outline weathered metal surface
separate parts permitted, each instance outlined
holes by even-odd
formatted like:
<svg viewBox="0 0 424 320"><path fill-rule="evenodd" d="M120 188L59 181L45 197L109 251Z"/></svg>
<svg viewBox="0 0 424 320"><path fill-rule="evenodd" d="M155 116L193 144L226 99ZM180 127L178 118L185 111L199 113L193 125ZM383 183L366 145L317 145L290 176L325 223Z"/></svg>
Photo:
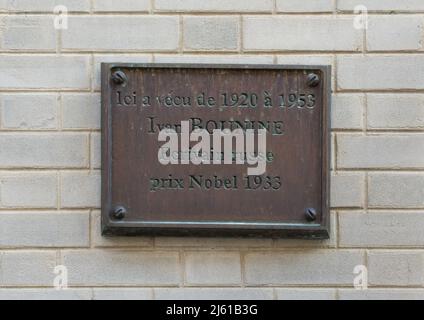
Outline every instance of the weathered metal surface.
<svg viewBox="0 0 424 320"><path fill-rule="evenodd" d="M133 235L141 234L180 235L274 236L279 237L326 238L329 234L329 160L330 66L275 66L193 65L134 64L102 64L102 234ZM178 131L178 124L188 120L191 128L217 129L222 128L267 128L267 161L266 172L260 176L247 176L248 164L161 164L158 159L158 151L163 142L157 141L160 129L169 124Z"/></svg>

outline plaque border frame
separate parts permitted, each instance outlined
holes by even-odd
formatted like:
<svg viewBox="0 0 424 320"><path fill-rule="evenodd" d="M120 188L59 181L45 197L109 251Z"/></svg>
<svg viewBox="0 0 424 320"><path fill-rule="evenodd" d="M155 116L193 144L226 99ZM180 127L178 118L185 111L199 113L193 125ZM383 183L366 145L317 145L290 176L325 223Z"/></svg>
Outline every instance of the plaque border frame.
<svg viewBox="0 0 424 320"><path fill-rule="evenodd" d="M291 65L269 64L201 64L175 63L120 63L101 63L101 180L101 231L103 236L134 236L138 235L161 236L184 236L211 237L215 236L234 237L261 237L315 239L329 239L330 235L330 179L331 145L331 65ZM111 198L112 190L112 116L110 111L112 106L109 95L112 89L111 73L121 68L159 68L192 69L200 68L213 69L237 69L242 70L246 69L293 70L319 70L323 76L322 83L323 87L322 146L322 184L321 191L322 205L319 209L322 215L321 223L310 222L300 223L227 222L222 221L206 222L192 221L188 222L174 221L144 221L130 222L113 220L109 215L112 208Z"/></svg>

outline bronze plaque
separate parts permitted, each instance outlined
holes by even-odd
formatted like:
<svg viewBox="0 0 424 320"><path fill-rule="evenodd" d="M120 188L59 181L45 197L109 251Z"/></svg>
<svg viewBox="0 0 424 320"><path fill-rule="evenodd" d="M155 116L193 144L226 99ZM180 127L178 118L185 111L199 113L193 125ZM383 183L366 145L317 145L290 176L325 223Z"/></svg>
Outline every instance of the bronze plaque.
<svg viewBox="0 0 424 320"><path fill-rule="evenodd" d="M106 235L136 235L259 236L321 239L329 237L329 231L330 95L330 66L232 65L136 64L102 63L102 232ZM205 156L212 156L196 162L191 160L191 154ZM238 133L240 149L236 145L237 139L234 132ZM231 135L226 143L224 133ZM202 141L202 148L195 148Z"/></svg>

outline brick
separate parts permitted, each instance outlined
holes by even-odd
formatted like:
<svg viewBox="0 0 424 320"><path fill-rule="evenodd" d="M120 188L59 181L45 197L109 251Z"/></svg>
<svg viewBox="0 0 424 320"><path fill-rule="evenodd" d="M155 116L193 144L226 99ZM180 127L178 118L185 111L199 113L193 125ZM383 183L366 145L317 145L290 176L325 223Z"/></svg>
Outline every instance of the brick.
<svg viewBox="0 0 424 320"><path fill-rule="evenodd" d="M273 299L273 291L269 288L155 288L154 291L155 295L155 299L160 300L269 300Z"/></svg>
<svg viewBox="0 0 424 320"><path fill-rule="evenodd" d="M62 128L67 129L100 129L100 115L101 111L100 94L64 94L62 97Z"/></svg>
<svg viewBox="0 0 424 320"><path fill-rule="evenodd" d="M237 50L239 46L239 37L240 31L239 22L239 18L231 16L225 17L184 17L184 50Z"/></svg>
<svg viewBox="0 0 424 320"><path fill-rule="evenodd" d="M169 55L163 54L161 55L155 55L155 62L160 63L196 63L219 64L244 64L248 63L253 64L273 64L273 55L208 55L190 55L186 54L182 55Z"/></svg>
<svg viewBox="0 0 424 320"><path fill-rule="evenodd" d="M360 251L328 250L312 250L314 251L257 252L247 253L245 257L245 276L247 285L333 285L351 285L353 280L352 272L355 266L363 263L363 255Z"/></svg>
<svg viewBox="0 0 424 320"><path fill-rule="evenodd" d="M364 201L364 194L365 182L364 175L360 173L338 173L331 176L331 194L330 199L331 203L331 207L363 207Z"/></svg>
<svg viewBox="0 0 424 320"><path fill-rule="evenodd" d="M396 0L383 0L385 1L377 0L345 0L341 1L338 1L337 5L339 10L353 11L357 5L361 5L366 7L370 11L385 11L389 12L396 11L419 11L424 10L424 3L420 0L404 0L400 1Z"/></svg>
<svg viewBox="0 0 424 320"><path fill-rule="evenodd" d="M308 289L284 288L275 289L278 300L335 300L336 296L336 292L335 289L314 289L306 288Z"/></svg>
<svg viewBox="0 0 424 320"><path fill-rule="evenodd" d="M0 77L0 89L58 89L62 90L75 89L85 89L89 88L89 61L88 57L79 56L27 55L3 55L0 61L0 68L2 71L2 77Z"/></svg>
<svg viewBox="0 0 424 320"><path fill-rule="evenodd" d="M0 18L0 48L4 50L33 50L54 51L56 48L56 31L53 23L54 21L52 17L34 16L8 16Z"/></svg>
<svg viewBox="0 0 424 320"><path fill-rule="evenodd" d="M369 271L368 269L369 283L370 285L401 286L422 286L424 282L424 257L422 252L418 251L395 251L379 252L369 252L368 257Z"/></svg>
<svg viewBox="0 0 424 320"><path fill-rule="evenodd" d="M179 33L179 28L178 17L168 16L159 16L155 17L149 16L85 16L75 17L69 18L69 28L66 30L62 30L62 48L66 50L99 51L169 51L178 49Z"/></svg>
<svg viewBox="0 0 424 320"><path fill-rule="evenodd" d="M53 272L56 265L56 252L50 251L8 251L4 252L0 252L0 268L2 272L0 274L0 285L4 287L7 286L53 286L55 274Z"/></svg>
<svg viewBox="0 0 424 320"><path fill-rule="evenodd" d="M20 213L4 212L0 214L0 246L5 247L89 247L89 216L87 212L42 212Z"/></svg>
<svg viewBox="0 0 424 320"><path fill-rule="evenodd" d="M139 0L135 1L131 0L122 0L118 1L114 0L93 0L93 10L96 12L148 12L150 9L150 0Z"/></svg>
<svg viewBox="0 0 424 320"><path fill-rule="evenodd" d="M100 208L100 198L101 180L100 173L95 171L96 172L61 172L61 208Z"/></svg>
<svg viewBox="0 0 424 320"><path fill-rule="evenodd" d="M420 75L424 73L424 55L408 54L410 55L378 55L356 56L341 55L337 57L337 62L338 66L337 71L338 90L389 90L424 89L424 78Z"/></svg>
<svg viewBox="0 0 424 320"><path fill-rule="evenodd" d="M384 135L363 136L359 135L338 135L337 140L337 160L338 168L388 168L392 169L407 168L417 168L424 167L424 152L417 152L418 147L424 145L424 135L394 135L386 134Z"/></svg>
<svg viewBox="0 0 424 320"><path fill-rule="evenodd" d="M11 134L7 133L3 133L0 137L0 144L2 147L0 150L0 167L21 168L32 167L36 168L87 167L88 163L88 140L86 134L73 134L51 133L47 134L41 133L33 134L15 133Z"/></svg>
<svg viewBox="0 0 424 320"><path fill-rule="evenodd" d="M424 213L408 212L376 212L368 213L344 212L339 214L340 234L340 246L345 247L420 247L424 246L424 236L422 232L424 225Z"/></svg>
<svg viewBox="0 0 424 320"><path fill-rule="evenodd" d="M69 289L59 290L47 288L27 289L19 289L9 288L7 289L0 289L0 300L91 300L92 296L91 289Z"/></svg>
<svg viewBox="0 0 424 320"><path fill-rule="evenodd" d="M179 257L178 253L174 252L161 252L157 251L153 252L104 250L63 251L63 264L68 268L69 284L76 286L131 286L142 285L146 286L161 285L178 285L180 282Z"/></svg>
<svg viewBox="0 0 424 320"><path fill-rule="evenodd" d="M267 50L294 51L359 51L362 47L362 32L352 27L352 22L351 18L339 17L299 16L290 16L268 17L245 17L244 22L243 39L244 49L250 51L263 51Z"/></svg>
<svg viewBox="0 0 424 320"><path fill-rule="evenodd" d="M101 236L101 217L99 211L94 211L92 214L92 227L93 225L92 234L92 242L95 247L153 247L153 238L146 236L129 237L121 236Z"/></svg>
<svg viewBox="0 0 424 320"><path fill-rule="evenodd" d="M33 129L37 130L44 129L56 129L58 120L58 99L57 95L43 94L36 95L32 94L27 95L17 94L6 94L1 96L0 95L1 117L1 126L6 129L23 130L29 130Z"/></svg>
<svg viewBox="0 0 424 320"><path fill-rule="evenodd" d="M308 1L288 0L276 0L276 4L277 12L294 12L299 13L314 12L332 12L334 9L334 4L333 0L312 0Z"/></svg>
<svg viewBox="0 0 424 320"><path fill-rule="evenodd" d="M389 16L373 16L368 19L367 40L367 49L370 51L390 51L413 50L418 50L422 48L423 37L424 17L422 16L406 16L393 15Z"/></svg>
<svg viewBox="0 0 424 320"><path fill-rule="evenodd" d="M185 254L185 264L186 268L185 273L185 280L187 285L240 285L241 281L241 275L240 254L236 252L189 252Z"/></svg>
<svg viewBox="0 0 424 320"><path fill-rule="evenodd" d="M91 159L90 157L91 163L91 168L94 169L100 169L101 167L101 137L100 133L92 133L91 136L90 140L91 146L90 145Z"/></svg>
<svg viewBox="0 0 424 320"><path fill-rule="evenodd" d="M45 12L52 13L56 6L65 6L69 12L88 12L90 9L90 0L36 0L38 1L30 0L0 0L0 10L12 12Z"/></svg>
<svg viewBox="0 0 424 320"><path fill-rule="evenodd" d="M368 94L367 99L368 108L367 111L367 125L369 129L424 129L424 95L407 93L409 94Z"/></svg>
<svg viewBox="0 0 424 320"><path fill-rule="evenodd" d="M181 0L177 1L173 0L155 0L155 10L158 11L181 12L228 12L232 13L237 12L271 12L273 8L273 0L210 0L206 1L188 0Z"/></svg>
<svg viewBox="0 0 424 320"><path fill-rule="evenodd" d="M118 62L125 63L147 63L152 62L152 56L149 54L141 54L123 55L119 55L110 54L106 55L94 55L94 75L93 86L94 90L100 90L101 86L101 62L110 63L114 63Z"/></svg>
<svg viewBox="0 0 424 320"><path fill-rule="evenodd" d="M149 300L153 299L153 290L145 288L123 288L125 289L119 288L93 288L93 300Z"/></svg>
<svg viewBox="0 0 424 320"><path fill-rule="evenodd" d="M401 173L397 174L385 173L373 173L369 175L368 189L369 207L372 208L424 208L424 175L419 173Z"/></svg>
<svg viewBox="0 0 424 320"><path fill-rule="evenodd" d="M13 174L0 174L0 201L1 207L12 208L24 208L28 207L33 208L57 208L57 175L54 173L15 173Z"/></svg>
<svg viewBox="0 0 424 320"><path fill-rule="evenodd" d="M332 102L331 117L331 123L332 129L351 130L361 130L363 127L363 119L365 107L365 100L363 95L351 94L338 94L333 96Z"/></svg>
<svg viewBox="0 0 424 320"><path fill-rule="evenodd" d="M339 289L338 295L340 300L424 300L424 289L403 289L387 288L385 289L369 289L365 290L345 289Z"/></svg>

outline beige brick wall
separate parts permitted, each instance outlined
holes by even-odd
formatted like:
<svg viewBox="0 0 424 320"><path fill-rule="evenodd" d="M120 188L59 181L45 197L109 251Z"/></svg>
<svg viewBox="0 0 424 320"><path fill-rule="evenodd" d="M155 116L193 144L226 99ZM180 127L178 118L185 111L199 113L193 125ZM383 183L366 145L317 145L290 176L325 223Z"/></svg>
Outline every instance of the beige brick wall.
<svg viewBox="0 0 424 320"><path fill-rule="evenodd" d="M298 299L424 299L424 0L164 0L0 0L0 299L11 298L109 299L113 298L144 299ZM332 234L330 240L316 241L275 239L127 237L107 238L100 236L100 62L142 62L328 64L333 66L332 143L333 147L331 180ZM56 265L67 266L69 290L57 290L53 287ZM368 290L354 289L354 268L359 265L367 266ZM68 8L68 30L56 30L53 26L57 4ZM354 28L356 5L368 8L368 30Z"/></svg>

